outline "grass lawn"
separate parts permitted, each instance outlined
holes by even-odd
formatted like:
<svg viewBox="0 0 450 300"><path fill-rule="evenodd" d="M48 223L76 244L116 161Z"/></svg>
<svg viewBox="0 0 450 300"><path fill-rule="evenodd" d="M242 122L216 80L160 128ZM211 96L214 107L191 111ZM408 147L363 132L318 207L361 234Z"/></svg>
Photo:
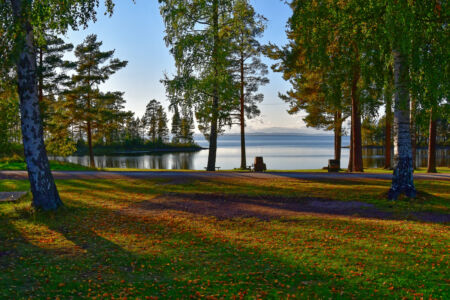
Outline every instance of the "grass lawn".
<svg viewBox="0 0 450 300"><path fill-rule="evenodd" d="M56 182L66 207L55 213L34 212L30 207L30 196L26 197L19 203L0 204L0 298L126 298L246 298L333 298L338 299L365 298L422 298L449 299L449 270L448 247L450 240L448 225L423 222L407 217L413 212L450 212L450 182L417 180L416 185L420 193L416 200L389 202L383 198L391 182L384 180L302 180L285 178L275 179L212 179L202 181L176 178L144 180L62 180ZM334 214L305 213L289 210L285 204L300 205L311 198L338 202L359 201L372 204L379 210L406 217L402 220L367 218ZM25 190L29 188L26 181L0 180L0 191Z"/></svg>
<svg viewBox="0 0 450 300"><path fill-rule="evenodd" d="M50 161L50 164L51 170L58 171L91 171L96 170L96 169L72 163L66 162L54 161ZM3 160L5 161L0 161L0 170L26 170L26 164L24 161L20 160Z"/></svg>

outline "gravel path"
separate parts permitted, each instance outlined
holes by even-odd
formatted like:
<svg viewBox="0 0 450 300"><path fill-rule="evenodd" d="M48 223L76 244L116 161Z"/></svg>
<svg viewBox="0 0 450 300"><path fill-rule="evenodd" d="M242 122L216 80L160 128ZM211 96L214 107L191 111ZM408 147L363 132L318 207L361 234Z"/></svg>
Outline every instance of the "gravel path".
<svg viewBox="0 0 450 300"><path fill-rule="evenodd" d="M147 171L131 172L127 171L121 172L83 171L53 171L54 179L125 179L129 178L134 179L169 178L248 178L261 179L282 178L284 177L302 179L388 179L392 179L392 174L370 173L325 173L303 172L277 172L255 173L229 172L179 171ZM415 180L450 180L450 173L446 173L426 174L422 173L413 175ZM0 179L10 179L27 180L28 176L26 171L0 171Z"/></svg>

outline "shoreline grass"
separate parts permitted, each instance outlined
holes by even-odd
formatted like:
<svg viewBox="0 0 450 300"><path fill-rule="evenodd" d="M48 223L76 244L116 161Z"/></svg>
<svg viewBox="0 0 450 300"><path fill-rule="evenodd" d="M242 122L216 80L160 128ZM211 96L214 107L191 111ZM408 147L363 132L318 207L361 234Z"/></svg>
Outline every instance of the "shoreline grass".
<svg viewBox="0 0 450 300"><path fill-rule="evenodd" d="M97 168L92 168L73 163L50 160L50 166L51 170L56 171L97 171ZM13 171L26 170L26 165L25 161L21 160L5 160L0 162L0 171L3 170Z"/></svg>

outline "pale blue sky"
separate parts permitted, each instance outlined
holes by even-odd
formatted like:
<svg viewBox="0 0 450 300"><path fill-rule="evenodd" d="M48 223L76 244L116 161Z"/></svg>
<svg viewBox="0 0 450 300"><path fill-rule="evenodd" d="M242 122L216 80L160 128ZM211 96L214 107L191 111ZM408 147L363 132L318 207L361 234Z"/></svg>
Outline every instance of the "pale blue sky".
<svg viewBox="0 0 450 300"><path fill-rule="evenodd" d="M100 11L97 22L92 24L85 30L67 33L67 40L76 45L82 42L88 34L95 33L103 43L103 50L115 49L117 58L130 61L128 66L117 73L102 87L107 90L125 91L126 109L135 112L138 117L142 115L149 100L154 98L160 101L166 106L168 105L164 87L160 82L164 72L173 73L173 60L163 40L164 34L164 25L158 9L158 0L136 0L136 4L133 5L131 0L117 0L114 15L110 18L106 16ZM261 89L265 96L264 101L261 105L262 115L258 118L248 122L248 132L257 131L271 130L275 127L281 127L291 131L305 130L305 126L299 115L291 116L286 112L289 106L278 98L278 92L285 92L290 86L281 78L281 74L270 72L269 77L271 83ZM291 12L288 6L281 0L253 0L252 2L257 12L265 16L268 20L267 29L261 43L271 42L280 45L286 44L285 26ZM270 67L271 61L265 58L264 60ZM230 132L237 132L237 128L233 128Z"/></svg>

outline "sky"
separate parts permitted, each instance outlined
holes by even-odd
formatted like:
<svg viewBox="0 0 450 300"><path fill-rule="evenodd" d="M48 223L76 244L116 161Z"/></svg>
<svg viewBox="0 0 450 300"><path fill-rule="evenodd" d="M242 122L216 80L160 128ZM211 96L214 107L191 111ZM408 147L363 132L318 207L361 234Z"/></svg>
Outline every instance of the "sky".
<svg viewBox="0 0 450 300"><path fill-rule="evenodd" d="M103 9L99 11L97 22L90 24L87 29L78 31L69 31L66 36L66 41L76 45L80 44L88 34L98 34L98 40L103 42L102 51L115 49L115 57L128 61L127 67L117 72L107 83L103 84L101 88L106 91L123 91L126 102L125 108L134 112L138 116L142 116L145 111L145 107L152 98L161 102L166 108L169 104L167 100L164 86L160 81L165 72L170 75L174 73L174 62L164 41L164 26L156 0L136 0L134 5L131 0L118 0L112 17L103 15ZM268 76L270 80L269 84L260 88L260 92L264 94L264 101L260 104L261 116L247 122L247 132L287 132L314 133L319 131L306 127L302 119L302 115L291 115L287 113L288 105L278 97L278 92L284 92L289 89L289 84L283 80L280 73L275 73L270 70ZM270 42L279 45L283 45L287 43L285 30L287 21L291 13L290 8L281 0L253 0L252 3L257 13L261 14L268 19L267 28L264 35L260 40L262 44ZM235 126L227 133L237 133L239 129ZM267 58L262 59L269 66L274 63ZM68 56L73 59L73 55Z"/></svg>

